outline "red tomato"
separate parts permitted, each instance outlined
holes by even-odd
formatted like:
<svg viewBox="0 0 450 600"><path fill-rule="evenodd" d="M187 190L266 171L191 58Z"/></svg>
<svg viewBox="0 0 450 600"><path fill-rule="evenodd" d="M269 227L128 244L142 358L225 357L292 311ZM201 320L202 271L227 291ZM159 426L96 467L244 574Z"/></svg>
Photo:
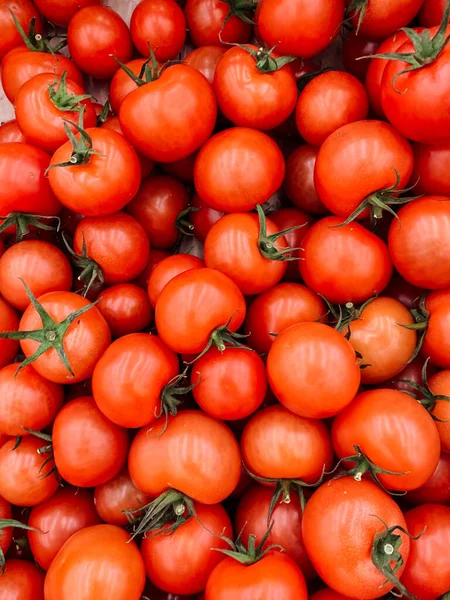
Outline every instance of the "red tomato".
<svg viewBox="0 0 450 600"><path fill-rule="evenodd" d="M296 249L290 254L300 260L301 244L304 237L315 220L305 212L295 207L284 207L270 214L270 218L277 226L281 230L285 230L294 227L299 227L283 236L286 240L288 247ZM300 277L297 260L293 260L288 262L285 274L284 279L288 281L299 281Z"/></svg>
<svg viewBox="0 0 450 600"><path fill-rule="evenodd" d="M425 326L426 330L421 351L422 356L430 359L436 366L448 369L450 368L450 346L449 342L450 328L450 295L448 290L440 292L432 292L427 295L425 307L428 314Z"/></svg>
<svg viewBox="0 0 450 600"><path fill-rule="evenodd" d="M67 27L72 16L81 8L87 6L101 4L101 0L33 0L42 15L53 24L63 27Z"/></svg>
<svg viewBox="0 0 450 600"><path fill-rule="evenodd" d="M194 180L197 193L208 205L217 210L227 212L243 212L253 209L256 205L266 202L278 189L282 184L285 170L283 157L277 144L264 133L249 128L235 127L216 134L203 146L198 155L195 165Z"/></svg>
<svg viewBox="0 0 450 600"><path fill-rule="evenodd" d="M425 289L414 286L399 276L394 275L389 284L384 290L384 294L402 303L404 306L410 310L418 307L420 298L424 295Z"/></svg>
<svg viewBox="0 0 450 600"><path fill-rule="evenodd" d="M19 127L16 119L12 119L1 124L0 127L0 144L15 142L26 142L25 137Z"/></svg>
<svg viewBox="0 0 450 600"><path fill-rule="evenodd" d="M173 594L194 594L204 590L211 572L225 558L220 550L229 548L228 543L218 536L232 537L232 527L230 519L224 508L219 503L209 506L198 503L193 503L197 518L192 517L180 527L170 534L157 531L152 535L143 538L141 550L148 578L159 588Z"/></svg>
<svg viewBox="0 0 450 600"><path fill-rule="evenodd" d="M61 477L72 485L79 487L92 487L104 483L116 475L121 469L125 463L128 449L128 434L126 430L119 427L104 416L97 407L92 397L80 397L66 404L58 414L54 424L52 437L55 462Z"/></svg>
<svg viewBox="0 0 450 600"><path fill-rule="evenodd" d="M423 485L416 489L408 492L406 499L413 504L420 504L433 503L450 505L450 455L446 453L442 452L437 466L433 474Z"/></svg>
<svg viewBox="0 0 450 600"><path fill-rule="evenodd" d="M361 225L355 222L341 227L342 219L338 217L326 217L315 223L307 233L302 242L303 251L302 256L304 260L299 261L300 273L306 285L315 292L324 295L330 302L342 304L348 302L359 303L384 290L392 276L392 266L388 250L385 243Z"/></svg>
<svg viewBox="0 0 450 600"><path fill-rule="evenodd" d="M151 273L156 266L160 262L166 257L170 256L170 253L164 250L158 250L152 249L151 251L149 260L143 272L136 278L135 283L140 287L147 291L148 287L148 283Z"/></svg>
<svg viewBox="0 0 450 600"><path fill-rule="evenodd" d="M438 25L442 22L445 8L448 0L425 0L419 13L419 21L421 26L426 27L432 27Z"/></svg>
<svg viewBox="0 0 450 600"><path fill-rule="evenodd" d="M179 372L178 357L156 336L140 333L136 333L118 339L108 348L97 364L93 376L93 394L98 407L107 418L121 426L131 428L143 427L156 420L162 409L163 391L165 387ZM137 380L135 368L139 368L139 377ZM110 381L114 381L113 387Z"/></svg>
<svg viewBox="0 0 450 600"><path fill-rule="evenodd" d="M214 210L199 197L198 194L194 194L190 205L198 210L192 210L190 214L190 220L194 228L194 235L199 241L204 242L209 231L214 224L223 216L223 212Z"/></svg>
<svg viewBox="0 0 450 600"><path fill-rule="evenodd" d="M437 400L431 411L431 415L436 419L435 423L441 440L441 448L443 452L450 453L450 404L448 400L444 400ZM446 369L435 374L428 380L428 386L433 395L449 397L450 395L450 369Z"/></svg>
<svg viewBox="0 0 450 600"><path fill-rule="evenodd" d="M80 600L80 582L82 582L82 594L87 598L94 597L98 600L139 600L145 586L145 571L142 557L135 543L131 541L127 532L113 525L98 525L91 527L87 527L75 533L65 544L51 565L45 580L45 600Z"/></svg>
<svg viewBox="0 0 450 600"><path fill-rule="evenodd" d="M0 332L17 331L19 327L19 319L13 308L0 296ZM5 339L0 339L0 368L4 367L13 361L17 353L19 346L19 342L15 340Z"/></svg>
<svg viewBox="0 0 450 600"><path fill-rule="evenodd" d="M109 99L112 110L114 114L118 115L121 103L127 95L138 88L137 84L128 74L124 69L121 68L117 70L112 78L109 89ZM144 58L138 58L128 62L125 66L133 72L138 78L147 60Z"/></svg>
<svg viewBox="0 0 450 600"><path fill-rule="evenodd" d="M134 484L139 489L152 497L156 497L171 488L176 489L202 504L215 504L222 501L229 496L236 486L240 478L241 466L241 457L238 443L231 431L225 424L200 411L180 411L175 417L169 416L166 430L161 434L166 422L165 415L157 420L151 428L145 427L141 429L131 444L128 461L129 473ZM151 460L152 468L147 468ZM173 456L177 457L176 461L171 460Z"/></svg>
<svg viewBox="0 0 450 600"><path fill-rule="evenodd" d="M361 4L362 8L353 11L350 22L357 29L358 33L368 39L377 40L383 40L398 30L406 26L412 21L419 11L422 4L423 0L397 0L394 3L389 0L370 0ZM346 0L346 4L350 5L350 0Z"/></svg>
<svg viewBox="0 0 450 600"><path fill-rule="evenodd" d="M85 490L68 487L60 489L48 500L33 508L30 513L28 525L38 530L28 532L28 538L34 558L41 568L47 571L58 553L67 540L76 532L87 527L99 524L101 522L95 510L92 494Z"/></svg>
<svg viewBox="0 0 450 600"><path fill-rule="evenodd" d="M0 556L5 556L9 549L12 541L13 535L13 527L0 526ZM12 509L10 503L0 496L0 519L8 520L12 519ZM6 440L0 442L2 446Z"/></svg>
<svg viewBox="0 0 450 600"><path fill-rule="evenodd" d="M440 452L440 442L438 433L433 420L424 407L409 395L395 390L377 389L359 394L348 407L335 418L332 429L332 438L335 451L339 458L349 457L355 454L354 445L359 446L364 454L379 468L398 473L397 475L379 473L378 477L383 486L391 490L409 490L417 488L424 484L433 473L439 460Z"/></svg>
<svg viewBox="0 0 450 600"><path fill-rule="evenodd" d="M11 559L6 562L5 573L1 575L1 588L2 596L7 600L44 600L44 574L31 562L24 560Z"/></svg>
<svg viewBox="0 0 450 600"><path fill-rule="evenodd" d="M370 61L368 60L357 60L363 57L375 54L379 46L378 42L366 39L355 31L351 31L349 35L344 40L342 50L342 56L345 70L359 79L364 81L369 67Z"/></svg>
<svg viewBox="0 0 450 600"><path fill-rule="evenodd" d="M233 7L226 1L220 0L187 0L185 12L187 24L191 38L195 46L199 47L211 45L220 46L237 43L245 43L250 39L252 32L252 26L238 15L232 15L228 18Z"/></svg>
<svg viewBox="0 0 450 600"><path fill-rule="evenodd" d="M330 588L324 588L317 592L316 592L310 596L310 600L351 600L351 598L342 594Z"/></svg>
<svg viewBox="0 0 450 600"><path fill-rule="evenodd" d="M414 160L414 170L410 181L417 184L414 188L414 194L420 194L442 196L450 196L450 175L447 167L450 163L450 143L446 141L440 144L436 145L413 144Z"/></svg>
<svg viewBox="0 0 450 600"><path fill-rule="evenodd" d="M34 436L30 435L22 438L21 442L18 447L14 449L16 441L10 438L0 449L0 495L9 502L18 506L34 506L50 498L58 488L58 481L51 471L54 467L54 461L48 453L39 454L38 450L46 446L46 442Z"/></svg>
<svg viewBox="0 0 450 600"><path fill-rule="evenodd" d="M162 291L169 281L181 273L191 269L196 269L204 267L204 262L195 256L188 254L175 254L164 259L158 263L151 273L148 284L148 296L153 307L155 307L158 299Z"/></svg>
<svg viewBox="0 0 450 600"><path fill-rule="evenodd" d="M125 135L138 150L153 160L166 163L185 158L197 150L210 137L216 121L217 109L214 93L211 86L201 73L188 65L182 64L168 67L162 73L159 78L128 94L121 104L119 115L120 123ZM142 114L146 114L146 120L142 120ZM181 103L180 98L185 99Z"/></svg>
<svg viewBox="0 0 450 600"><path fill-rule="evenodd" d="M404 515L409 533L413 536L420 536L419 539L412 539L408 561L401 579L402 583L408 590L412 594L423 600L434 600L447 592L450 588L450 567L447 555L450 538L450 507L433 504L427 504L410 510ZM438 577L430 577L430 573L439 573Z"/></svg>
<svg viewBox="0 0 450 600"><path fill-rule="evenodd" d="M92 77L100 79L110 79L119 68L119 65L114 57L125 63L130 60L132 53L132 46L130 33L126 24L117 12L108 7L92 5L83 8L75 13L69 23L67 34L69 51L74 61L81 70Z"/></svg>
<svg viewBox="0 0 450 600"><path fill-rule="evenodd" d="M394 540L388 535L383 520L389 528L396 527L406 528L406 522L400 509L394 500L373 483L367 480L357 481L348 477L333 480L324 484L312 495L303 514L302 529L304 543L309 556L318 573L325 583L341 594L370 600L377 598L391 590L393 586L372 562L377 553L385 561L389 556L386 551ZM395 577L401 577L408 559L410 544L409 538L401 530L395 529L393 535L401 537L398 550L403 560L400 564Z"/></svg>
<svg viewBox="0 0 450 600"><path fill-rule="evenodd" d="M227 49L219 46L209 45L207 46L203 46L195 49L185 56L184 61L187 64L201 72L207 79L211 85L213 84L214 76L217 64L227 50Z"/></svg>
<svg viewBox="0 0 450 600"><path fill-rule="evenodd" d="M336 38L344 18L344 0L335 0L331 3L326 0L319 0L313 3L306 0L261 0L258 4L255 19L259 38L270 47L276 46L279 53L285 55L293 55L305 58L309 58L321 52Z"/></svg>
<svg viewBox="0 0 450 600"><path fill-rule="evenodd" d="M289 199L295 206L310 213L317 214L322 214L327 212L327 210L319 198L316 191L314 181L314 172L316 159L318 151L316 147L308 145L303 145L292 152L289 156L286 162L286 170L284 182L284 188Z"/></svg>
<svg viewBox="0 0 450 600"><path fill-rule="evenodd" d="M177 353L195 354L203 351L210 339L217 340L220 349L224 343L217 339L225 326L232 332L237 331L245 319L246 308L244 299L241 292L234 282L225 275L213 269L190 269L171 280L165 287L158 298L155 315L156 326L163 342ZM207 305L208 311L203 310Z"/></svg>
<svg viewBox="0 0 450 600"><path fill-rule="evenodd" d="M142 0L136 7L131 16L130 28L132 40L140 54L147 57L149 53L149 46L153 50L156 60L163 62L176 58L183 48L186 36L186 23L183 11L174 0Z"/></svg>
<svg viewBox="0 0 450 600"><path fill-rule="evenodd" d="M100 518L106 523L119 526L125 526L129 524L128 519L124 511L129 510L135 510L146 505L150 502L150 498L134 486L129 475L127 467L124 467L117 475L105 483L96 487L94 491L94 500L95 508Z"/></svg>
<svg viewBox="0 0 450 600"><path fill-rule="evenodd" d="M169 163L162 163L159 165L163 172L167 174L177 178L186 183L192 183L194 179L194 166L197 154L197 152L194 152L186 157Z"/></svg>
<svg viewBox="0 0 450 600"><path fill-rule="evenodd" d="M101 293L98 299L97 308L105 319L111 331L113 337L116 338L129 334L139 332L148 327L152 319L153 311L147 295L144 290L135 284L126 283L111 286Z"/></svg>
<svg viewBox="0 0 450 600"><path fill-rule="evenodd" d="M0 29L2 32L2 37L0 43L0 63L8 51L16 47L23 45L23 40L15 24L10 11L12 12L27 36L31 33L30 30L31 20L34 19L35 34L42 34L42 24L40 16L32 2L29 0L1 0L0 5Z"/></svg>

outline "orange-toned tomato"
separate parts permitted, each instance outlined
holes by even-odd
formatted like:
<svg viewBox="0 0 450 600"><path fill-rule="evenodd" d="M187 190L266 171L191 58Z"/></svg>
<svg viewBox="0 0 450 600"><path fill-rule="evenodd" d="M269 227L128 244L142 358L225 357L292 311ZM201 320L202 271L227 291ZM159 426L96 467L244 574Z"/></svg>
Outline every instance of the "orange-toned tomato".
<svg viewBox="0 0 450 600"><path fill-rule="evenodd" d="M11 559L6 562L5 573L1 575L1 592L5 599L12 600L44 600L44 575L35 564L26 560Z"/></svg>

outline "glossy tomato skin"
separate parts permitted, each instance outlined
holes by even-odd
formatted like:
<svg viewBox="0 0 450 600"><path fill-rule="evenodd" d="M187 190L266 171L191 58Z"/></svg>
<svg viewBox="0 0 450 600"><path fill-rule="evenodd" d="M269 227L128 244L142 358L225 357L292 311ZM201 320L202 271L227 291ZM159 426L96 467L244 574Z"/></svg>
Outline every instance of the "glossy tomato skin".
<svg viewBox="0 0 450 600"><path fill-rule="evenodd" d="M253 565L247 566L241 564L233 558L225 558L214 570L209 578L206 588L205 600L227 600L231 598L238 600L249 600L257 597L263 600L270 600L270 598L282 598L286 600L306 600L308 596L304 576L293 560L283 553L275 553L267 555Z"/></svg>
<svg viewBox="0 0 450 600"><path fill-rule="evenodd" d="M222 56L227 52L227 49L219 46L209 45L207 46L202 46L191 51L184 59L185 63L195 68L204 75L211 85L213 84L215 71L218 63Z"/></svg>
<svg viewBox="0 0 450 600"><path fill-rule="evenodd" d="M109 88L109 99L112 111L116 115L118 115L121 103L127 95L138 87L135 81L121 68L113 75ZM136 58L125 64L136 76L139 76L146 61L146 58Z"/></svg>
<svg viewBox="0 0 450 600"><path fill-rule="evenodd" d="M450 587L450 568L447 556L447 551L450 538L450 507L437 504L426 504L407 511L404 515L409 533L413 536L420 536L418 540L411 539L409 559L401 580L410 593L424 600L433 600L446 593ZM439 577L430 577L430 574L438 568Z"/></svg>
<svg viewBox="0 0 450 600"><path fill-rule="evenodd" d="M6 562L5 572L1 577L1 587L2 595L8 600L44 600L44 574L40 571L36 565L29 561L15 559L11 559Z"/></svg>
<svg viewBox="0 0 450 600"><path fill-rule="evenodd" d="M450 196L450 179L447 167L450 160L450 146L449 142L445 141L437 145L413 144L414 160L414 170L411 179L412 184L417 182L413 193L439 196Z"/></svg>
<svg viewBox="0 0 450 600"><path fill-rule="evenodd" d="M251 473L260 477L274 479L299 479L308 483L314 483L319 480L324 469L328 471L333 459L333 452L328 431L326 427L322 421L298 416L281 406L275 404L255 413L248 422L241 437L241 448L244 462L247 468Z"/></svg>
<svg viewBox="0 0 450 600"><path fill-rule="evenodd" d="M31 435L23 437L19 446L14 450L15 440L10 438L0 449L0 495L9 502L18 506L34 506L50 498L56 491L58 487L58 482L52 471L54 464L52 459L43 467L44 462L50 455L46 454L39 455L37 451L45 445L44 441ZM49 475L43 479L42 475Z"/></svg>
<svg viewBox="0 0 450 600"><path fill-rule="evenodd" d="M97 5L101 4L101 0L65 0L62 2L59 0L35 0L35 3L38 9L43 16L54 24L63 27L67 27L72 17L79 9L84 7L84 6Z"/></svg>
<svg viewBox="0 0 450 600"><path fill-rule="evenodd" d="M157 420L151 428L146 427L140 430L131 445L128 462L130 476L136 487L154 498L173 487L197 501L206 504L215 504L222 501L229 496L238 483L241 472L241 457L238 443L231 431L225 424L199 411L180 411L175 417L169 416L166 431L157 437L165 425L165 415ZM178 461L171 461L171 456L176 456ZM152 464L152 470L148 469L148 464Z"/></svg>
<svg viewBox="0 0 450 600"><path fill-rule="evenodd" d="M431 27L440 25L442 20L446 4L446 0L425 0L419 13L419 20L420 24L424 27Z"/></svg>
<svg viewBox="0 0 450 600"><path fill-rule="evenodd" d="M225 24L225 20L230 12L230 6L224 0L187 0L185 12L188 27L190 32L190 36L195 46L202 47L210 45L219 46L223 46L228 43L242 43L246 42L250 39L252 31L252 26L235 15L230 17Z"/></svg>
<svg viewBox="0 0 450 600"><path fill-rule="evenodd" d="M235 127L216 134L202 147L195 162L194 177L195 186L198 194L206 203L216 210L227 212L243 212L253 209L256 205L266 202L281 186L284 176L285 169L283 156L277 144L264 133L244 127Z"/></svg>
<svg viewBox="0 0 450 600"><path fill-rule="evenodd" d="M202 268L205 266L203 261L197 257L189 254L175 254L163 259L153 270L150 276L148 286L148 296L153 307L155 307L158 299L165 286L176 276L188 270Z"/></svg>
<svg viewBox="0 0 450 600"><path fill-rule="evenodd" d="M298 260L288 261L287 268L283 279L286 281L300 281L299 271L297 262L300 258L301 244L304 237L311 226L315 221L313 217L305 212L295 207L290 206L281 208L270 214L270 219L277 225L279 229L283 231L292 228L296 227L298 228L284 235L288 247L294 249L291 255Z"/></svg>
<svg viewBox="0 0 450 600"><path fill-rule="evenodd" d="M35 20L35 33L42 33L42 24L40 16L32 2L29 0L2 0L0 4L0 28L2 32L2 38L0 44L0 63L9 50L24 44L21 35L16 27L10 11L12 11L27 36L29 33L31 19Z"/></svg>
<svg viewBox="0 0 450 600"><path fill-rule="evenodd" d="M298 130L303 139L309 144L320 147L329 135L344 125L365 119L369 109L367 94L364 87L357 78L348 73L337 71L328 71L317 76L309 82L300 94L296 107L295 117Z"/></svg>
<svg viewBox="0 0 450 600"><path fill-rule="evenodd" d="M314 172L318 149L310 145L303 145L292 152L286 160L286 169L284 183L284 189L290 201L299 208L313 214L322 214L328 211L321 201L316 191L314 181Z"/></svg>
<svg viewBox="0 0 450 600"><path fill-rule="evenodd" d="M423 485L416 489L409 492L406 497L408 502L415 505L420 505L430 503L442 504L450 506L450 455L444 452L442 452L437 466L433 474Z"/></svg>
<svg viewBox="0 0 450 600"><path fill-rule="evenodd" d="M126 465L117 475L105 483L95 487L94 494L94 499L95 509L100 518L106 523L119 526L125 526L130 523L124 511L129 510L135 510L149 503L150 498L134 486L129 475Z"/></svg>
<svg viewBox="0 0 450 600"><path fill-rule="evenodd" d="M172 534L162 533L143 538L141 549L148 578L159 588L173 594L191 594L198 593L204 590L211 572L226 557L219 550L230 548L228 544L217 536L225 536L229 538L234 536L230 519L224 508L219 504L206 506L195 501L194 506L198 519L192 517Z"/></svg>
<svg viewBox="0 0 450 600"><path fill-rule="evenodd" d="M400 526L406 529L406 522L400 509L393 499L372 482L364 479L358 482L348 476L332 480L324 484L312 495L303 514L302 529L304 543L310 558L320 577L332 588L342 594L367 600L376 598L392 589L392 584L386 582L386 577L372 564L371 553L375 535L383 531L384 526L380 518L390 526ZM396 576L401 577L408 559L410 544L409 538L402 531L395 531L401 538L400 552L404 561ZM323 544L325 538L327 543Z"/></svg>
<svg viewBox="0 0 450 600"><path fill-rule="evenodd" d="M0 296L0 331L16 331L19 327L19 319L17 314L11 306ZM4 367L13 361L19 347L19 342L15 340L4 339L0 339L0 368Z"/></svg>
<svg viewBox="0 0 450 600"><path fill-rule="evenodd" d="M130 34L127 26L118 13L108 7L92 5L87 6L76 12L70 21L67 34L69 51L74 61L83 72L97 79L110 79L119 68L119 65L113 57L117 57L123 63L129 61L132 55L132 46ZM95 45L91 42L95 38Z"/></svg>
<svg viewBox="0 0 450 600"><path fill-rule="evenodd" d="M351 402L359 387L361 375L357 358L351 345L340 333L325 324L314 322L306 322L293 325L279 334L271 346L267 359L267 368L269 383L276 397L284 406L298 415L310 418L323 418L335 415ZM316 385L320 379L321 386Z"/></svg>
<svg viewBox="0 0 450 600"><path fill-rule="evenodd" d="M225 275L213 269L190 269L171 280L165 287L158 298L155 314L155 320L158 332L163 342L174 351L180 353L193 354L201 352L206 346L210 336L214 329L227 324L230 331L237 331L244 321L246 310L244 297L234 282ZM206 306L210 307L206 315L202 308Z"/></svg>
<svg viewBox="0 0 450 600"><path fill-rule="evenodd" d="M439 420L434 421L436 425L441 441L441 448L443 452L450 453L450 402L443 400L438 400L431 412L432 416ZM450 396L450 369L446 369L438 372L431 377L428 382L431 392L435 395L442 395L448 397Z"/></svg>
<svg viewBox="0 0 450 600"><path fill-rule="evenodd" d="M86 527L96 525L102 522L95 511L92 493L86 490L66 487L60 489L48 500L36 506L31 510L28 521L28 525L38 530L28 532L29 543L35 560L41 568L47 571L59 551L66 541L76 532Z"/></svg>
<svg viewBox="0 0 450 600"><path fill-rule="evenodd" d="M153 270L159 262L171 255L168 251L162 250L152 249L150 255L149 260L147 264L142 273L138 276L134 282L140 287L147 290L149 278Z"/></svg>
<svg viewBox="0 0 450 600"><path fill-rule="evenodd" d="M277 50L280 54L298 56L304 58L310 58L325 49L337 36L344 17L344 1L340 0L330 3L323 0L311 3L306 0L262 0L258 5L255 17L258 37L270 47L277 45Z"/></svg>
<svg viewBox="0 0 450 600"><path fill-rule="evenodd" d="M409 395L395 390L377 389L358 394L349 406L335 418L332 428L332 440L335 451L339 458L343 458L354 455L354 446L358 445L373 463L381 468L402 474L396 475L378 474L379 480L388 489L400 491L414 489L422 486L433 473L438 463L440 454L440 442L435 423L424 407Z"/></svg>
<svg viewBox="0 0 450 600"><path fill-rule="evenodd" d="M45 600L88 600L94 596L98 600L139 600L145 586L145 571L142 558L137 547L124 530L112 525L98 525L91 527L87 527L75 533L65 544L50 567L45 580Z"/></svg>
<svg viewBox="0 0 450 600"><path fill-rule="evenodd" d="M304 282L311 290L324 296L332 303L363 302L375 294L382 292L388 284L392 274L392 265L386 243L355 221L346 226L337 227L343 223L340 217L325 217L313 225L302 241L303 250L302 256L304 260L299 261L300 273Z"/></svg>
<svg viewBox="0 0 450 600"><path fill-rule="evenodd" d="M399 177L397 189L404 189L408 184L413 168L413 155L410 143L390 125L381 121L366 121L362 120L345 125L333 132L322 145L317 156L314 179L317 192L321 200L332 213L346 218L371 194L377 191L389 188L396 184L396 170Z"/></svg>
<svg viewBox="0 0 450 600"><path fill-rule="evenodd" d="M132 40L139 53L145 57L149 56L149 45L154 52L155 58L162 63L176 58L183 48L186 36L186 23L183 11L174 0L143 0L136 7L131 15L130 29Z"/></svg>
<svg viewBox="0 0 450 600"><path fill-rule="evenodd" d="M354 30L344 39L342 50L343 63L346 71L364 82L370 62L369 60L357 60L361 57L371 55L376 53L379 43L365 38Z"/></svg>
<svg viewBox="0 0 450 600"><path fill-rule="evenodd" d="M52 190L58 198L67 208L87 216L102 216L111 214L123 208L135 195L139 187L141 179L141 172L139 160L134 149L124 137L116 132L102 128L91 128L86 130L93 143L93 149L100 155L92 155L87 164L62 167L58 166L53 168L49 171L49 180ZM56 151L51 160L52 165L67 162L73 151L71 143L67 142Z"/></svg>
<svg viewBox="0 0 450 600"><path fill-rule="evenodd" d="M215 124L217 112L216 100L211 86L203 75L188 64L168 66L157 80L141 87L128 95L121 104L119 115L120 123L125 135L138 150L153 160L164 163L169 163L187 157L204 144L211 134ZM186 99L180 106L180 97ZM147 117L142 120L143 113ZM197 118L202 114L202 119Z"/></svg>
<svg viewBox="0 0 450 600"><path fill-rule="evenodd" d="M136 333L119 338L108 348L97 364L93 376L93 394L98 407L107 418L122 427L134 428L146 426L156 420L161 408L161 393L166 384L178 374L179 368L178 358L175 353L168 349L159 337L143 333ZM136 381L137 371L134 369L139 369L139 377ZM115 385L110 386L113 380Z"/></svg>
<svg viewBox="0 0 450 600"><path fill-rule="evenodd" d="M381 41L386 39L390 35L409 24L417 14L422 4L423 0L399 0L393 3L388 0L371 0L368 4L360 23L360 14L354 14L351 18L351 22L354 27L358 27L358 34L368 39ZM347 6L351 0L346 0Z"/></svg>
<svg viewBox="0 0 450 600"><path fill-rule="evenodd" d="M0 125L0 144L15 142L26 142L25 137L19 127L16 119L11 119L11 120L4 122Z"/></svg>
<svg viewBox="0 0 450 600"><path fill-rule="evenodd" d="M153 317L153 311L147 295L143 289L134 284L128 283L114 285L108 288L100 294L97 306L98 309L105 319L111 331L113 338L117 338L126 335L139 332L148 327Z"/></svg>

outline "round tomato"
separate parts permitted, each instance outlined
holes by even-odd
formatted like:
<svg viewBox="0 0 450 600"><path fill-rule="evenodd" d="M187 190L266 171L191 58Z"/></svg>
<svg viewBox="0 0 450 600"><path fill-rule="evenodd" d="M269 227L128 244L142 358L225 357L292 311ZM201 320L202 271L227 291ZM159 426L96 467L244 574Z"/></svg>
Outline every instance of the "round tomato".
<svg viewBox="0 0 450 600"><path fill-rule="evenodd" d="M384 294L398 301L410 310L414 308L418 308L420 299L425 294L425 290L409 283L399 276L394 275L389 284L384 290Z"/></svg>
<svg viewBox="0 0 450 600"><path fill-rule="evenodd" d="M393 2L390 0L362 0L364 1L352 3L361 6L350 13L350 22L357 30L358 34L372 40L385 40L389 35L406 26L412 21L419 11L424 0L397 0ZM350 5L350 0L346 0L346 4Z"/></svg>
<svg viewBox="0 0 450 600"><path fill-rule="evenodd" d="M97 486L94 491L94 500L95 508L100 518L106 523L119 526L125 526L129 525L129 521L124 511L136 510L146 505L150 502L150 498L145 494L136 488L130 478L127 467L124 467L117 475L105 483Z"/></svg>
<svg viewBox="0 0 450 600"><path fill-rule="evenodd" d="M146 290L148 289L148 284L150 276L154 268L165 258L171 255L168 251L162 250L152 249L150 255L149 261L148 261L146 266L142 273L136 278L135 283L140 287Z"/></svg>
<svg viewBox="0 0 450 600"><path fill-rule="evenodd" d="M159 165L163 172L173 177L175 177L186 183L192 183L194 179L194 166L196 158L198 152L196 151L191 154L185 157L186 158L179 159L169 163L162 163Z"/></svg>
<svg viewBox="0 0 450 600"><path fill-rule="evenodd" d="M162 291L169 281L181 273L191 269L196 269L204 267L204 262L197 257L189 254L176 254L167 257L158 263L151 273L148 284L148 296L153 307L155 307L158 299Z"/></svg>
<svg viewBox="0 0 450 600"><path fill-rule="evenodd" d="M185 56L184 61L187 64L193 67L199 71L204 75L211 85L213 84L214 76L218 62L227 50L227 49L219 46L207 45L195 49Z"/></svg>
<svg viewBox="0 0 450 600"><path fill-rule="evenodd" d="M297 261L300 260L301 246L302 241L307 232L315 220L311 216L298 208L289 206L281 208L270 214L270 219L277 225L280 230L284 231L288 229L297 228L284 234L288 247L294 249L290 255L296 259L289 261L285 272L284 279L288 281L300 281L300 276Z"/></svg>
<svg viewBox="0 0 450 600"><path fill-rule="evenodd" d="M4 573L0 577L1 592L5 599L10 600L44 600L44 574L40 571L36 565L29 561L15 559L11 559L6 562L6 568Z"/></svg>
<svg viewBox="0 0 450 600"><path fill-rule="evenodd" d="M353 600L348 596L341 594L330 588L324 588L316 592L310 596L310 600Z"/></svg>
<svg viewBox="0 0 450 600"><path fill-rule="evenodd" d="M101 4L101 0L33 0L42 15L53 24L62 27L67 27L72 16L81 8L85 6Z"/></svg>
<svg viewBox="0 0 450 600"><path fill-rule="evenodd" d="M114 114L118 115L121 103L128 94L137 89L138 85L136 81L122 68L118 69L112 78L109 89L109 100L111 108ZM139 77L146 63L146 58L139 58L129 61L125 66L132 71L136 77Z"/></svg>
<svg viewBox="0 0 450 600"><path fill-rule="evenodd" d="M1 0L0 5L0 29L2 32L2 37L0 43L0 63L8 51L16 47L23 45L23 40L16 26L11 13L12 12L27 36L31 33L31 21L33 18L34 26L34 30L36 34L42 33L42 24L40 16L32 2L29 0Z"/></svg>
<svg viewBox="0 0 450 600"><path fill-rule="evenodd" d="M221 46L228 44L241 43L245 43L250 39L252 31L252 27L248 20L249 16L244 13L232 14L233 5L238 3L219 0L187 0L185 12L187 24L193 44L198 47L202 47L210 45ZM240 18L247 15L247 19Z"/></svg>
<svg viewBox="0 0 450 600"><path fill-rule="evenodd" d="M190 220L194 228L194 232L195 238L202 242L204 242L211 227L222 217L224 213L220 211L217 211L212 208L206 203L195 193L191 202L191 206L196 208L196 210L192 210L190 214Z"/></svg>
<svg viewBox="0 0 450 600"><path fill-rule="evenodd" d="M425 319L422 325L424 334L423 344L421 349L421 353L424 358L429 358L433 364L439 367L450 369L450 345L449 341L450 331L450 294L448 290L440 292L438 291L429 293L426 298L425 305Z"/></svg>
<svg viewBox="0 0 450 600"><path fill-rule="evenodd" d="M446 453L442 452L437 466L433 474L423 485L416 489L408 492L406 499L413 504L420 504L432 503L450 505L450 455Z"/></svg>
<svg viewBox="0 0 450 600"><path fill-rule="evenodd" d="M345 70L364 82L370 62L369 60L358 60L362 57L367 57L373 54L375 54L379 46L378 42L366 39L353 29L344 40L342 48L342 56Z"/></svg>
<svg viewBox="0 0 450 600"><path fill-rule="evenodd" d="M101 293L99 297L97 307L99 311L105 319L111 331L112 337L117 338L132 333L136 333L141 331L148 327L152 319L153 311L147 295L144 290L137 285L129 283L124 283L111 286Z"/></svg>
<svg viewBox="0 0 450 600"><path fill-rule="evenodd" d="M25 137L19 127L16 118L8 121L4 122L0 125L0 144L15 142L26 142Z"/></svg>
<svg viewBox="0 0 450 600"><path fill-rule="evenodd" d="M432 27L438 25L442 22L446 5L447 5L447 0L425 0L419 13L419 20L420 24L424 27Z"/></svg>
<svg viewBox="0 0 450 600"><path fill-rule="evenodd" d="M318 150L316 147L308 145L302 145L291 153L287 159L286 164L286 170L284 182L284 188L289 199L295 206L308 212L314 214L322 214L328 212L318 196L315 188L314 179L314 171Z"/></svg>
<svg viewBox="0 0 450 600"><path fill-rule="evenodd" d="M19 319L13 308L0 296L0 332L4 332L17 331L19 327ZM19 342L12 339L0 339L0 368L4 367L13 361L17 353L19 346Z"/></svg>
<svg viewBox="0 0 450 600"><path fill-rule="evenodd" d="M420 194L442 196L450 196L450 176L449 172L446 168L450 162L450 143L445 141L437 145L413 144L414 160L414 170L410 181L416 184L414 188L414 193Z"/></svg>
<svg viewBox="0 0 450 600"><path fill-rule="evenodd" d="M428 382L428 387L434 397L436 395L436 401L430 412L435 421L436 426L441 440L441 447L443 452L450 453L450 402L448 399L450 396L450 369L445 369L431 376ZM437 399L442 395L447 399Z"/></svg>

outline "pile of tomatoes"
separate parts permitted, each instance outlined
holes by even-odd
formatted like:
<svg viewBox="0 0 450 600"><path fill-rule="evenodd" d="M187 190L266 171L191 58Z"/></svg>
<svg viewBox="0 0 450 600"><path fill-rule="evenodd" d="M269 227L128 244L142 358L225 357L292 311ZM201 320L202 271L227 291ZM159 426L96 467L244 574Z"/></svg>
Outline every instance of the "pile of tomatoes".
<svg viewBox="0 0 450 600"><path fill-rule="evenodd" d="M97 0L0 0L1 83L16 115L0 127L0 600L336 600L404 597L413 600L449 599L450 588L450 111L450 0L140 0L129 22ZM106 105L86 92L101 84L109 89ZM341 68L323 68L324 55L340 54Z"/></svg>

